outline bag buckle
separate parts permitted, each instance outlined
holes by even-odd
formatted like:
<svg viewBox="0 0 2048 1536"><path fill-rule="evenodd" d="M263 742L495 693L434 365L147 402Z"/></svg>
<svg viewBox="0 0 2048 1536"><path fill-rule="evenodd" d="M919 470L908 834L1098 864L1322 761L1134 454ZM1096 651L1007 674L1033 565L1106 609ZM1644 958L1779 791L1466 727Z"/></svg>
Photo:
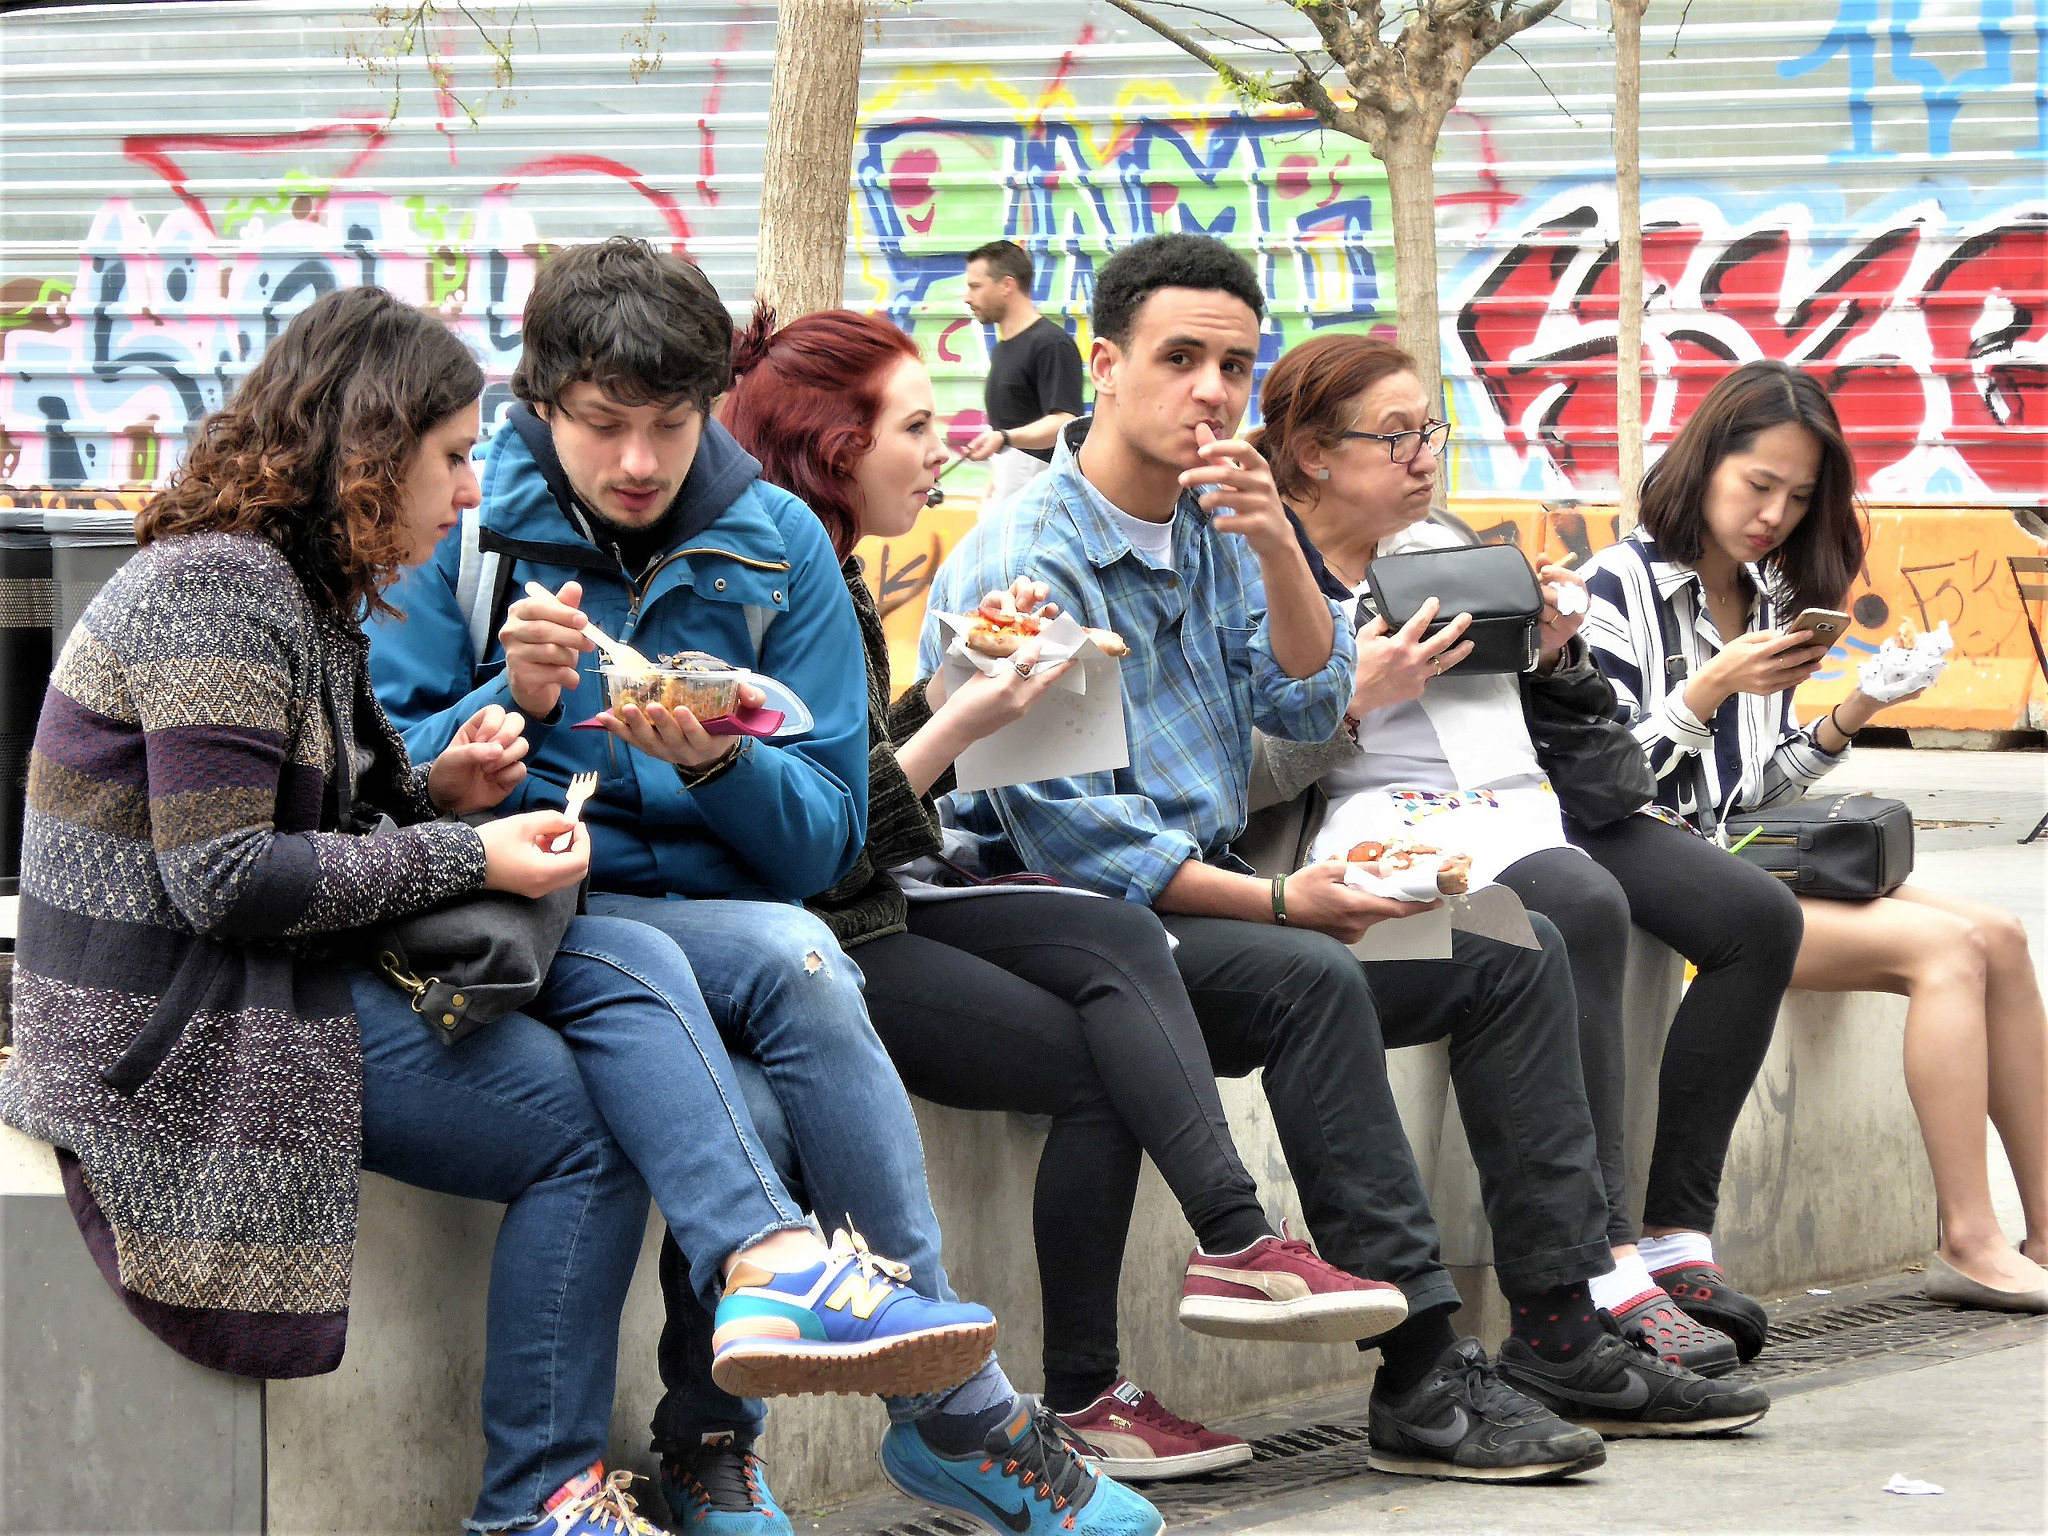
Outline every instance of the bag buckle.
<svg viewBox="0 0 2048 1536"><path fill-rule="evenodd" d="M412 1011L422 1014L424 1000L430 984L421 980L404 969L395 953L389 950L380 952L378 959L379 967L394 984L410 995Z"/></svg>

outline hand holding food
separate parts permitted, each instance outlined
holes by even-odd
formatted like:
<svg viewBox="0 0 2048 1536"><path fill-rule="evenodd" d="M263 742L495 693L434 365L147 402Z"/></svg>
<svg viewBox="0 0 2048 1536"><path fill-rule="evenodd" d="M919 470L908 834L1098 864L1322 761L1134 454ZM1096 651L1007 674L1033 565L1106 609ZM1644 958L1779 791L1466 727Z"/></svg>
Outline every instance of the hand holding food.
<svg viewBox="0 0 2048 1536"><path fill-rule="evenodd" d="M972 624L962 638L967 648L992 657L1014 657L1026 641L1035 639L1041 632L1044 621L1043 613L1021 610L1017 604L1013 593L993 594L983 600ZM1121 637L1109 630L1089 628L1084 633L1103 654L1114 657L1128 655L1128 647Z"/></svg>
<svg viewBox="0 0 2048 1536"><path fill-rule="evenodd" d="M741 738L711 735L702 722L763 705L763 693L742 681L744 674L721 659L700 651L669 652L643 668L604 668L611 693L612 707L596 717L597 723L641 751L682 768L699 771L740 748Z"/></svg>
<svg viewBox="0 0 2048 1536"><path fill-rule="evenodd" d="M578 658L596 647L585 631L587 620L579 607L583 591L579 582L569 581L555 594L532 592L511 605L498 637L505 653L507 683L514 701L531 716L543 720L553 715L563 690L574 690L579 683Z"/></svg>

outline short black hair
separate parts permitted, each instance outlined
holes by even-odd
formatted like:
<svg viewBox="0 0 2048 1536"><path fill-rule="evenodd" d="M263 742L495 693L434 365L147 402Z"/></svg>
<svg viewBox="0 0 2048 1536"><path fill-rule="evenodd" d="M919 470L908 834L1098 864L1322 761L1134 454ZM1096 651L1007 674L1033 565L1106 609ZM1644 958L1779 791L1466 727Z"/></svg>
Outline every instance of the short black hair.
<svg viewBox="0 0 2048 1536"><path fill-rule="evenodd" d="M1174 233L1148 237L1116 254L1096 274L1091 319L1094 334L1121 346L1128 342L1135 315L1146 298L1162 287L1220 291L1241 299L1261 321L1264 316L1264 297L1252 266L1220 241L1208 236Z"/></svg>
<svg viewBox="0 0 2048 1536"><path fill-rule="evenodd" d="M1007 240L996 240L985 244L968 253L967 262L981 261L986 264L992 276L1013 278L1027 295L1031 291L1034 273L1033 265L1027 253L1017 243Z"/></svg>
<svg viewBox="0 0 2048 1536"><path fill-rule="evenodd" d="M731 385L732 317L710 282L696 266L641 239L615 235L599 243L567 247L543 264L525 310L522 355L511 381L512 393L529 404L556 405L570 385L588 381L622 404L639 405L685 400L702 412Z"/></svg>

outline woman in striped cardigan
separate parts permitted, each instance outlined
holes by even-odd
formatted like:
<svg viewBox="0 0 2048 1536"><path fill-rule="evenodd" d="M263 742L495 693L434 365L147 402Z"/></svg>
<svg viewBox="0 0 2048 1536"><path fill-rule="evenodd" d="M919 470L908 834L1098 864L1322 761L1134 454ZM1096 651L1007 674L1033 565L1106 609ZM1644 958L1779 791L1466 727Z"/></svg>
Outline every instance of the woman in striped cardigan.
<svg viewBox="0 0 2048 1536"><path fill-rule="evenodd" d="M1839 421L1820 381L1778 362L1751 362L1712 389L1643 483L1640 528L1586 567L1592 606L1584 634L1630 716L1660 781L1659 810L1696 827L1799 797L1842 761L1854 737L1884 706L1861 690L1804 725L1793 717L1793 691L1823 660L1828 645L1784 624L1804 608L1839 608L1864 557L1864 537L1854 504L1855 469ZM1818 991L1888 991L1908 998L1904 1071L1934 1174L1940 1237L1928 1267L1928 1295L1959 1304L2039 1312L2048 1304L2048 1021L2024 930L2012 913L1907 885L1866 903L1800 897L1805 927L1791 986ZM1986 1164L1986 1112L2002 1138L2021 1194L2027 1239L2015 1249L1993 1211Z"/></svg>

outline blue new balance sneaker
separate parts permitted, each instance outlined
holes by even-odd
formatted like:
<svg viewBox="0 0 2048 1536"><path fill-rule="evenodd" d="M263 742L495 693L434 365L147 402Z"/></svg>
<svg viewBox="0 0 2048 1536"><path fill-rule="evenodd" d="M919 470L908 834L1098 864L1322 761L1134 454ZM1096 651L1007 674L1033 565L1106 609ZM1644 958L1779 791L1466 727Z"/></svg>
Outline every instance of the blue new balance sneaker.
<svg viewBox="0 0 2048 1536"><path fill-rule="evenodd" d="M909 1289L907 1266L870 1254L858 1233L840 1230L825 1261L804 1271L772 1274L746 1263L736 1266L714 1316L713 1379L735 1397L832 1393L907 1396L942 1390L964 1381L979 1368L994 1346L998 1325L989 1310L973 1304L936 1302Z"/></svg>
<svg viewBox="0 0 2048 1536"><path fill-rule="evenodd" d="M706 1433L699 1444L677 1454L664 1455L661 1461L659 1483L675 1528L688 1536L794 1536L793 1527L770 1490L762 1460L754 1454L753 1443L728 1432Z"/></svg>
<svg viewBox="0 0 2048 1536"><path fill-rule="evenodd" d="M547 1503L541 1517L533 1524L511 1528L506 1536L665 1536L660 1527L639 1513L627 1490L635 1475L622 1469L607 1475L600 1461L566 1483Z"/></svg>
<svg viewBox="0 0 2048 1536"><path fill-rule="evenodd" d="M1012 1420L991 1430L981 1450L956 1457L936 1451L913 1424L894 1424L883 1437L880 1460L888 1480L908 1498L962 1515L999 1536L1153 1536L1165 1529L1161 1515L1145 1498L1089 1468L1077 1445L1055 1416L1030 1399L1022 1399Z"/></svg>

